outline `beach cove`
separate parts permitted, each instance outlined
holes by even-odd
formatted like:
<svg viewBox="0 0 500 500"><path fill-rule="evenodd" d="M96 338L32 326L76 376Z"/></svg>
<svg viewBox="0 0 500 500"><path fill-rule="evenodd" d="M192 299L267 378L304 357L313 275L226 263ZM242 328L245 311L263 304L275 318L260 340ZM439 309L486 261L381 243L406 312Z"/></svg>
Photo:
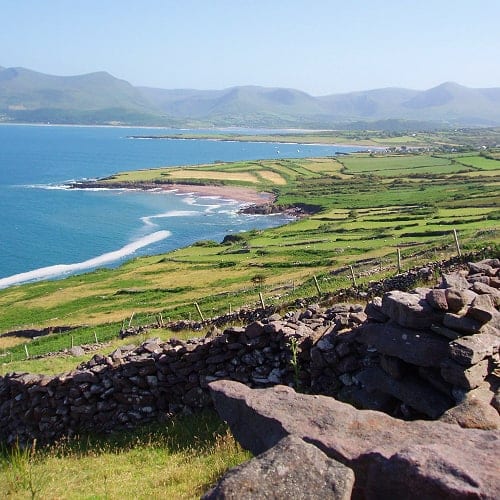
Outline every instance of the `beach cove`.
<svg viewBox="0 0 500 500"><path fill-rule="evenodd" d="M111 189L69 190L68 183L105 177L121 171L180 165L207 164L220 161L255 160L265 158L333 155L339 147L327 146L301 146L298 153L296 145L221 142L205 140L194 141L144 141L127 139L128 134L151 133L151 129L14 125L1 125L0 132L2 147L0 154L0 187L2 191L0 202L3 218L0 234L1 250L0 279L9 279L7 286L26 280L59 277L104 266L115 266L132 257L167 252L202 239L222 240L225 234L283 224L287 219L278 215L258 216L238 213L240 207L250 203L259 203L263 198L249 188L187 185L175 187L174 194ZM45 268L62 271L49 276L41 270Z"/></svg>

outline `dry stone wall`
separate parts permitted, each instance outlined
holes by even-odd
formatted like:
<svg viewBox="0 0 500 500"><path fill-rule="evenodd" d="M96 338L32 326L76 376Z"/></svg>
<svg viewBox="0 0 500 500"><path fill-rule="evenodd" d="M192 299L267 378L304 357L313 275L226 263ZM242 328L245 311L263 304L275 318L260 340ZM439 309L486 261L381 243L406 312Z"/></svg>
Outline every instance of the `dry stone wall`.
<svg viewBox="0 0 500 500"><path fill-rule="evenodd" d="M399 418L439 418L468 427L495 428L498 424L498 400L499 300L499 260L490 260L470 265L467 272L444 275L439 289L420 288L411 293L391 292L365 306L360 304L336 304L326 308L313 304L304 309L266 316L243 327L231 327L212 337L184 341L152 339L138 347L122 347L107 356L98 354L72 372L52 377L40 375L13 373L0 378L0 440L6 442L53 441L63 436L128 428L150 421L165 419L178 412L190 412L212 405L207 384L220 379L229 379L257 388L281 384L293 386L307 392L334 396L362 408L377 409Z"/></svg>

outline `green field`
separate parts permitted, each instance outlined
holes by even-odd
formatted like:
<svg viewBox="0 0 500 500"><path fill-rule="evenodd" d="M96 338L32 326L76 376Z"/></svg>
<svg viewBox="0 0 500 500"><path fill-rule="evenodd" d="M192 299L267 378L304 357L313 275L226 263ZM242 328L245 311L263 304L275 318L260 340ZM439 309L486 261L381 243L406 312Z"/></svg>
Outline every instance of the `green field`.
<svg viewBox="0 0 500 500"><path fill-rule="evenodd" d="M481 156L460 156L455 158L455 162L481 170L490 170L495 171L499 169L500 159L494 159L488 158Z"/></svg>
<svg viewBox="0 0 500 500"><path fill-rule="evenodd" d="M422 131L410 132L402 127L402 131L372 130L334 130L312 131L251 135L246 134L230 133L209 134L188 132L178 134L145 136L160 139L196 139L237 141L276 142L306 144L328 144L339 145L343 144L392 148L417 148L438 150L463 149L476 149L482 147L493 148L500 143L500 127L484 128L474 128L446 129L429 132Z"/></svg>
<svg viewBox="0 0 500 500"><path fill-rule="evenodd" d="M197 415L180 418L161 424L149 425L131 432L118 433L108 437L90 437L61 442L52 447L21 450L17 447L0 449L0 496L4 498L20 499L33 498L56 499L68 498L77 499L163 498L182 499L199 498L229 468L248 459L251 455L241 448L214 412L206 412Z"/></svg>

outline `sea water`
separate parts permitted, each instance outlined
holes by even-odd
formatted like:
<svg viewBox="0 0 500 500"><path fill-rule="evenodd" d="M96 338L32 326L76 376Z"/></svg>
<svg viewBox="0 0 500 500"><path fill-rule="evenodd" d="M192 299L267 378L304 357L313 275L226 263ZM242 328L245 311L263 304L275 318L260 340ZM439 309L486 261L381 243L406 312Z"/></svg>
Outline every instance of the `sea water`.
<svg viewBox="0 0 500 500"><path fill-rule="evenodd" d="M115 266L129 258L166 252L205 239L220 241L227 234L252 229L259 229L283 224L288 220L282 215L260 216L238 214L241 205L235 200L169 193L120 190L76 190L67 188L67 182L103 177L121 171L164 166L191 165L223 161L316 156L328 156L355 149L344 146L330 146L195 140L140 140L128 138L133 135L162 135L182 132L177 130L134 128L0 125L0 288L28 281L59 277L104 266Z"/></svg>

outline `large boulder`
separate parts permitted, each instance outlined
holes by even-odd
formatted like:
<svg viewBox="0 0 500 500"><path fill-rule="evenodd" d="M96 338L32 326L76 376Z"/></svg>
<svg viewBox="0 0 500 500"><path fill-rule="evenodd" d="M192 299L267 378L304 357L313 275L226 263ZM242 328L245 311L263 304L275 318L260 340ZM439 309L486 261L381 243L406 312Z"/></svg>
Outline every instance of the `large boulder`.
<svg viewBox="0 0 500 500"><path fill-rule="evenodd" d="M500 479L496 457L500 443L500 432L474 429L463 429L455 425L438 422L419 421L405 422L376 411L361 410L327 397L299 394L289 387L283 386L253 390L239 383L225 380L211 383L210 388L215 407L223 419L228 422L234 435L241 444L255 454L263 453L289 434L295 435L319 448L327 455L353 469L355 476L354 496L360 498L457 498L461 497L491 499L500 498Z"/></svg>
<svg viewBox="0 0 500 500"><path fill-rule="evenodd" d="M228 471L214 488L203 497L204 500L225 499L230 500L277 499L315 499L326 498L334 500L350 500L354 481L354 474L352 470L344 465L328 457L315 446L307 443L295 436L290 435L284 438L276 445L267 451L247 462Z"/></svg>

